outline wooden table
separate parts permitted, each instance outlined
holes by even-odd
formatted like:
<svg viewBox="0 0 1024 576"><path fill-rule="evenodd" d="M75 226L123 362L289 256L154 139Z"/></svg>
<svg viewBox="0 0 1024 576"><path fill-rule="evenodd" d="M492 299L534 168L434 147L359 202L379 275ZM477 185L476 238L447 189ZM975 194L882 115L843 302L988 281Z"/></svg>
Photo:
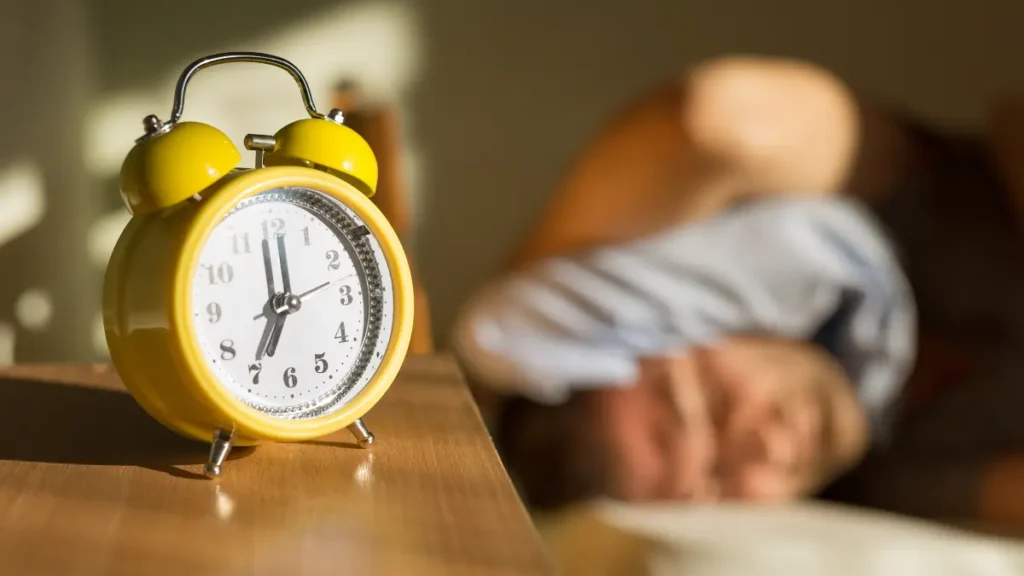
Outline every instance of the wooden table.
<svg viewBox="0 0 1024 576"><path fill-rule="evenodd" d="M201 475L209 446L180 439L149 418L125 391L109 366L14 366L0 370L0 574L120 575L260 575L283 574L494 575L547 574L551 571L540 541L499 460L455 363L445 358L411 357L390 392L365 419L378 439L372 450L357 449L346 432L304 444L278 444L233 452L220 479L211 481Z"/></svg>

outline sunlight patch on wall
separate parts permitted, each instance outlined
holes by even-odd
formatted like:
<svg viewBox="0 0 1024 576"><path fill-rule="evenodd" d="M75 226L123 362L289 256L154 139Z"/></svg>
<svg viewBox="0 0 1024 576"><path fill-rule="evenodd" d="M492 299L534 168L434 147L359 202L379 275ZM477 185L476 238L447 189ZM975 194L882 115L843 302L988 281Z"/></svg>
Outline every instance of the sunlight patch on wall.
<svg viewBox="0 0 1024 576"><path fill-rule="evenodd" d="M52 319L54 310L52 299L49 293L39 288L32 288L20 294L15 302L15 316L20 325L32 331L38 332L46 329Z"/></svg>
<svg viewBox="0 0 1024 576"><path fill-rule="evenodd" d="M97 355L104 357L109 357L109 351L105 333L105 330L102 311L95 315L92 321L91 332L91 340L93 348Z"/></svg>
<svg viewBox="0 0 1024 576"><path fill-rule="evenodd" d="M341 79L355 80L368 97L398 102L411 87L420 64L420 42L414 8L407 2L365 1L347 4L321 12L262 38L249 38L243 45L222 47L219 51L252 50L276 54L294 62L307 77L318 109L324 113L331 108L332 90ZM188 87L183 120L197 120L211 123L227 133L241 150L246 133L273 133L288 123L305 116L298 88L286 72L268 66L237 64L203 70L194 76ZM90 112L86 121L85 149L89 151L88 168L95 176L106 177L116 174L124 157L142 131L141 118L153 112L165 120L170 112L175 81L190 58L168 72L165 81L143 92L113 94L105 98ZM243 163L251 163L251 155L245 155Z"/></svg>
<svg viewBox="0 0 1024 576"><path fill-rule="evenodd" d="M27 232L40 223L45 214L46 204L42 174L38 166L31 161L23 160L0 167L0 206L4 207L0 213L0 246Z"/></svg>
<svg viewBox="0 0 1024 576"><path fill-rule="evenodd" d="M116 210L101 217L91 225L87 233L87 249L90 262L99 267L105 267L120 235L130 220L131 216L126 210Z"/></svg>
<svg viewBox="0 0 1024 576"><path fill-rule="evenodd" d="M94 176L104 177L118 174L124 159L136 140L144 133L142 120L146 115L156 112L162 117L167 116L163 108L169 106L170 97L158 98L156 94L124 93L113 95L100 100L83 120L84 124L83 129L87 139L83 159L87 171Z"/></svg>
<svg viewBox="0 0 1024 576"><path fill-rule="evenodd" d="M14 363L15 337L15 331L13 326L5 323L0 323L0 365L9 365Z"/></svg>

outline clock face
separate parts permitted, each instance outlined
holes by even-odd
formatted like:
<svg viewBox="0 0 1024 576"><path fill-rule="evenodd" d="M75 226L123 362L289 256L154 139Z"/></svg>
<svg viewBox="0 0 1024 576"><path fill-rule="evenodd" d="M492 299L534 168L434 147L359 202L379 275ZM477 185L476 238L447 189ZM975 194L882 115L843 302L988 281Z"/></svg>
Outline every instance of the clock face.
<svg viewBox="0 0 1024 576"><path fill-rule="evenodd" d="M338 409L367 384L379 366L390 339L393 316L393 303L390 273L379 242L353 211L325 194L305 188L282 188L264 192L242 202L215 227L202 250L192 281L192 313L199 346L212 371L232 394L254 408L282 418L311 418Z"/></svg>

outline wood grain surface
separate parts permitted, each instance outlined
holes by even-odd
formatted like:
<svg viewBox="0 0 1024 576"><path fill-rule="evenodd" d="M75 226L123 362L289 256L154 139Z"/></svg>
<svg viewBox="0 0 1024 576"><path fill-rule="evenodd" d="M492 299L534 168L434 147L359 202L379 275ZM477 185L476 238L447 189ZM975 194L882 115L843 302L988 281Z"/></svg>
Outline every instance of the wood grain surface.
<svg viewBox="0 0 1024 576"><path fill-rule="evenodd" d="M0 574L122 575L161 574L269 575L273 574L510 575L551 573L540 539L502 467L459 372L450 359L434 357L409 358L396 384L365 420L378 439L371 451L356 447L347 432L301 444L275 444L233 452L220 479L213 481L200 476L209 446L179 438L155 422L137 406L108 366L35 365L0 368Z"/></svg>

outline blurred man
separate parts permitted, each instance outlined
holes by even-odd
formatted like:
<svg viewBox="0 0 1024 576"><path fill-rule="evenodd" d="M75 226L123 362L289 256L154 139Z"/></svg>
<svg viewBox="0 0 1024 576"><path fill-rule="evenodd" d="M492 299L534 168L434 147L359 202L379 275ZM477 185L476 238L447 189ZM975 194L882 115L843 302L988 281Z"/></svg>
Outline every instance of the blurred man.
<svg viewBox="0 0 1024 576"><path fill-rule="evenodd" d="M1024 447L1024 426L1010 424L1017 413L997 408L1012 402L1011 376L1024 286L1016 225L1024 175L1012 160L1021 149L1014 109L1001 110L996 128L983 139L935 134L900 116L867 107L835 76L808 63L770 58L723 58L691 68L679 82L648 94L622 113L584 149L504 273L468 305L457 327L455 347L475 384L501 399L496 438L507 462L533 504L544 505L603 495L631 500L694 499L783 500L814 494L858 465L869 451L895 453L903 446L922 461L958 462L999 446ZM958 508L955 512L977 514L981 479L974 477L956 504L925 502L920 508ZM977 405L970 415L956 409L967 397Z"/></svg>

